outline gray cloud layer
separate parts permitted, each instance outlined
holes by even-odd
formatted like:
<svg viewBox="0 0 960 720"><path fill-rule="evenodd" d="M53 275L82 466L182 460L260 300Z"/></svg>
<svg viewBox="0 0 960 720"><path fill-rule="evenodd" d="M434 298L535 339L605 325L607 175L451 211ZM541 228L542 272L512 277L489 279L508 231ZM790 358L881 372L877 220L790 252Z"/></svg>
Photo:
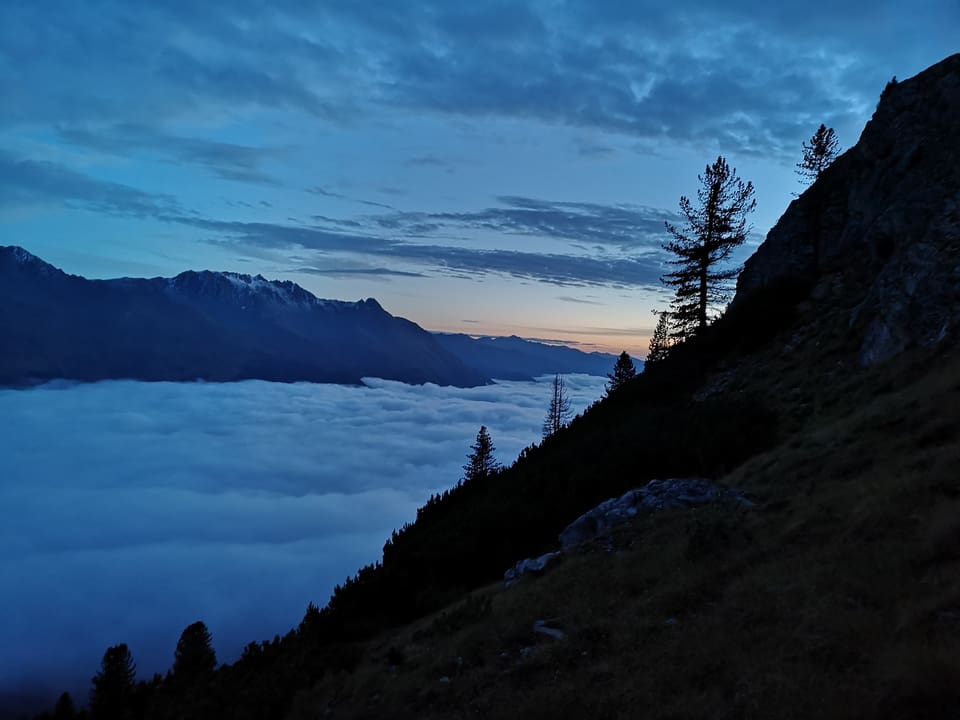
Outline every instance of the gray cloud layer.
<svg viewBox="0 0 960 720"><path fill-rule="evenodd" d="M267 184L277 183L261 168L265 161L277 155L276 151L229 143L210 141L197 138L177 136L148 127L123 123L111 125L98 131L75 127L61 127L58 134L63 140L71 144L124 157L132 151L144 151L155 154L167 161L177 163L187 163L198 166L220 179Z"/></svg>
<svg viewBox="0 0 960 720"><path fill-rule="evenodd" d="M422 276L419 271L382 267L352 267L326 256L348 254L375 258L379 264L392 261L409 263L435 273L461 275L495 273L560 285L656 286L661 273L660 250L664 220L676 217L665 211L637 206L608 206L588 203L552 202L512 196L500 197L501 206L473 212L448 213L390 212L348 220L316 216L314 225L229 221L206 218L179 206L172 197L147 193L127 185L102 181L56 163L25 160L0 151L0 207L39 204L66 205L110 214L152 219L212 233L216 242L228 241L242 248L264 248L291 253L310 251L327 264L292 262L287 271L337 275ZM517 238L546 238L590 245L591 253L552 253L507 249L479 249L465 244L440 244L465 233L485 231Z"/></svg>
<svg viewBox="0 0 960 720"><path fill-rule="evenodd" d="M389 531L410 519L429 494L455 483L480 424L489 426L501 460L507 462L537 437L550 392L547 383L506 383L467 390L369 380L369 387L249 382L222 385L118 382L0 392L0 415L7 421L0 442L5 474L0 489L0 541L6 624L0 658L0 691L27 691L50 680L48 691L84 690L106 646L128 641L143 675L168 668L179 631L200 617L210 626L220 659L233 660L245 642L272 637L297 624L308 601L324 604L334 583L376 558ZM604 378L567 377L574 407L582 408L600 396Z"/></svg>
<svg viewBox="0 0 960 720"><path fill-rule="evenodd" d="M665 139L694 142L719 140L732 151L795 155L795 144L815 120L845 126L876 98L884 80L938 59L926 53L948 51L960 19L960 7L952 0L934 0L909 9L897 2L848 2L832 7L826 17L803 4L787 5L749 0L725 3L593 0L537 1L524 4L495 0L463 5L439 0L359 3L340 1L317 4L288 0L267 5L253 0L162 1L145 8L113 0L45 5L15 0L0 7L0 85L6 100L0 107L0 127L26 123L110 126L122 120L140 126L219 108L289 109L335 124L400 108L469 117L489 115L612 131L655 142Z"/></svg>
<svg viewBox="0 0 960 720"><path fill-rule="evenodd" d="M127 185L111 182L101 181L57 163L19 158L0 149L0 208L50 204L64 204L107 214L140 217L156 217L171 213L184 212L175 199L166 195L151 194Z"/></svg>

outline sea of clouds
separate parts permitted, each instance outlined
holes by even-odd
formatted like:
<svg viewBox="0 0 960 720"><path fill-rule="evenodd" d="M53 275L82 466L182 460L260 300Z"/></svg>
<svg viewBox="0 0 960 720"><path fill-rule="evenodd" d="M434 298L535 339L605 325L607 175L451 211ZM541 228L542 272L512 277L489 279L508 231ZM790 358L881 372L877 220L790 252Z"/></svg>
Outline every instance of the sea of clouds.
<svg viewBox="0 0 960 720"><path fill-rule="evenodd" d="M109 382L75 385L53 384L27 390L0 390L0 532L3 629L0 647L0 696L86 690L106 647L125 641L131 647L142 678L168 669L181 629L200 618L209 625L220 660L233 661L246 643L284 633L299 622L308 602L325 605L333 585L378 558L391 530L414 518L416 509L433 493L456 483L481 423L489 428L501 462L509 464L523 447L538 441L551 390L549 377L535 382L501 382L472 390L367 379L363 387L250 381L230 384ZM573 375L564 378L575 412L601 397L605 378Z"/></svg>

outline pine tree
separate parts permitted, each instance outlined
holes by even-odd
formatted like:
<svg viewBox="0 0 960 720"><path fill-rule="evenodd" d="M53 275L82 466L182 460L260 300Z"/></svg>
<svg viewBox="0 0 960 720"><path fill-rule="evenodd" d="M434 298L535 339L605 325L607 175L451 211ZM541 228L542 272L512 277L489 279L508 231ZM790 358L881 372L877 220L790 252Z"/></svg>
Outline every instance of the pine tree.
<svg viewBox="0 0 960 720"><path fill-rule="evenodd" d="M179 680L190 682L204 679L212 673L217 664L216 654L212 646L212 638L205 624L200 620L186 627L178 641L174 655L173 676Z"/></svg>
<svg viewBox="0 0 960 720"><path fill-rule="evenodd" d="M125 720L131 716L136 670L134 661L127 645L122 644L108 648L102 659L100 671L93 677L90 698L90 709L93 720Z"/></svg>
<svg viewBox="0 0 960 720"><path fill-rule="evenodd" d="M55 720L72 720L77 717L76 709L70 693L64 692L59 697L55 705L52 717Z"/></svg>
<svg viewBox="0 0 960 720"><path fill-rule="evenodd" d="M471 451L468 455L468 462L464 467L464 481L467 482L488 477L500 467L493 454L495 450L490 436L485 426L481 426L475 442L471 447Z"/></svg>
<svg viewBox="0 0 960 720"><path fill-rule="evenodd" d="M543 424L543 437L546 438L556 433L569 422L571 413L570 402L565 389L562 377L557 373L552 383L552 391L550 403L547 414Z"/></svg>
<svg viewBox="0 0 960 720"><path fill-rule="evenodd" d="M630 355L624 350L618 358L614 366L613 372L607 375L609 381L605 388L608 397L625 385L636 376L636 369Z"/></svg>
<svg viewBox="0 0 960 720"><path fill-rule="evenodd" d="M655 328L649 344L648 354L645 359L645 368L657 363L668 357L672 344L670 334L670 314L667 312L659 312L659 319Z"/></svg>
<svg viewBox="0 0 960 720"><path fill-rule="evenodd" d="M680 198L680 209L685 221L681 229L667 221L666 226L673 239L662 247L677 257L669 263L676 268L661 279L675 290L675 297L671 304L672 336L680 341L702 330L708 325L710 306L727 300L732 289L728 283L737 277L740 268L719 269L720 265L728 260L733 250L744 242L747 236L746 215L755 209L754 189L751 182L744 183L721 156L714 164L707 166L704 174L697 177L701 184L696 208L686 195Z"/></svg>
<svg viewBox="0 0 960 720"><path fill-rule="evenodd" d="M803 142L803 156L801 162L797 163L797 173L806 184L810 184L818 179L826 169L836 158L839 153L840 147L837 137L833 129L821 124L808 143Z"/></svg>

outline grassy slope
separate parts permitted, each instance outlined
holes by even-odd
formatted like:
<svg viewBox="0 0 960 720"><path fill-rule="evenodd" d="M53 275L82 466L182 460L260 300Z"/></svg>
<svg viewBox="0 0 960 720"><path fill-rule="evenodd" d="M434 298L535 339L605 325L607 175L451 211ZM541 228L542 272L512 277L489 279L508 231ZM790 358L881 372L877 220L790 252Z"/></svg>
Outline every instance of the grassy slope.
<svg viewBox="0 0 960 720"><path fill-rule="evenodd" d="M647 517L622 532L612 553L599 548L568 558L554 570L505 592L493 584L432 617L378 636L362 647L362 660L352 672L331 674L296 699L291 718L610 717L686 718L955 717L960 697L960 373L954 352L914 353L871 371L860 371L851 360L851 339L845 331L846 308L834 298L820 308L804 307L804 316L818 318L734 360L717 364L698 392L702 395L765 397L788 420L781 444L750 459L721 480L749 491L758 501L754 509L715 508ZM533 633L533 622L548 618L567 634L562 641Z"/></svg>

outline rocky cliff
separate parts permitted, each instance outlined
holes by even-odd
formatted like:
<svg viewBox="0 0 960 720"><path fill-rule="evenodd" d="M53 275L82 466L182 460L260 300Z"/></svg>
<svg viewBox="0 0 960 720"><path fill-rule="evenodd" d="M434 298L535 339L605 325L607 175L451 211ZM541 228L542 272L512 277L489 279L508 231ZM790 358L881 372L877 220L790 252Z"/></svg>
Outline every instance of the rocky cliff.
<svg viewBox="0 0 960 720"><path fill-rule="evenodd" d="M814 297L828 300L842 293L854 299L848 325L860 343L859 362L872 365L911 347L933 345L960 328L960 54L950 57L910 79L887 85L875 112L856 145L839 157L811 187L792 203L754 255L745 264L732 308L742 305L761 290L783 286L802 287Z"/></svg>

